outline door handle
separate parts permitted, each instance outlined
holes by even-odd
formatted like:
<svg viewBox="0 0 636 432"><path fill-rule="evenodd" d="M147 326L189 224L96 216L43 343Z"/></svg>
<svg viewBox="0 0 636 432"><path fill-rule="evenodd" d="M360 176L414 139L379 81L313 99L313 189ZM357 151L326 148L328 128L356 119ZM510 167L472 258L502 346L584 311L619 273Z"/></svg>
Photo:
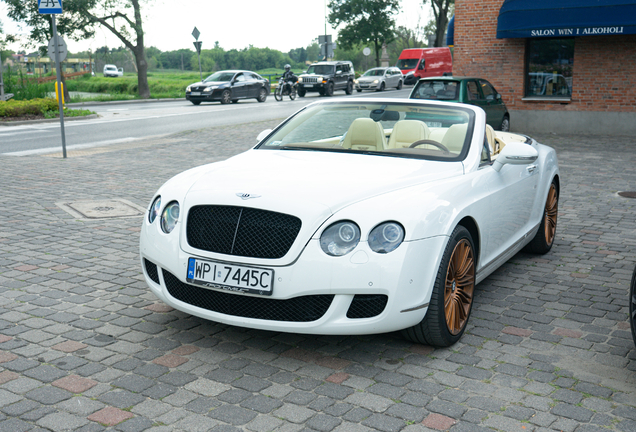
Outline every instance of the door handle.
<svg viewBox="0 0 636 432"><path fill-rule="evenodd" d="M537 167L537 165L531 165L526 168L526 169L529 173L533 173Z"/></svg>

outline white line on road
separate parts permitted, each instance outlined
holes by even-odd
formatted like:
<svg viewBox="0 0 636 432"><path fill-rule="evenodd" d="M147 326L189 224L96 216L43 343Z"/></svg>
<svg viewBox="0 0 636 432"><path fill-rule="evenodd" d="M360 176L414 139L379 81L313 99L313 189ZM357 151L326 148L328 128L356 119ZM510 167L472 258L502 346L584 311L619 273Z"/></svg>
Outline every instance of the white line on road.
<svg viewBox="0 0 636 432"><path fill-rule="evenodd" d="M118 144L139 140L149 139L154 137L140 137L138 138L132 137L131 137L102 141L90 143L67 146L67 151L84 149L88 148ZM57 146L55 147L51 147L31 150L3 153L3 155L14 156L23 156L36 155L60 152L62 147Z"/></svg>

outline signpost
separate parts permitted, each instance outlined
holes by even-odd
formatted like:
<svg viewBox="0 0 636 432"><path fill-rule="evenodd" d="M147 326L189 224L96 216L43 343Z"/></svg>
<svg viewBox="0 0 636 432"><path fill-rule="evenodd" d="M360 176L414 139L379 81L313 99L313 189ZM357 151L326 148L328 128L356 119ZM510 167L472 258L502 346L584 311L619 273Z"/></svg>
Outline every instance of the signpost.
<svg viewBox="0 0 636 432"><path fill-rule="evenodd" d="M56 68L56 76L57 80L56 84L58 96L58 103L60 118L63 158L67 158L64 122L64 111L63 113L61 74L60 61L64 60L67 54L66 43L58 36L56 24L55 15L63 12L62 0L38 0L38 8L40 14L51 14L53 31L53 37L49 43L48 50L49 56L55 60Z"/></svg>
<svg viewBox="0 0 636 432"><path fill-rule="evenodd" d="M193 30L192 34L195 39L194 45L196 49L198 57L199 66L200 74L200 80L203 81L202 76L202 72L200 55L201 51L202 41L198 41L198 36L199 38L200 34L199 30L195 26Z"/></svg>

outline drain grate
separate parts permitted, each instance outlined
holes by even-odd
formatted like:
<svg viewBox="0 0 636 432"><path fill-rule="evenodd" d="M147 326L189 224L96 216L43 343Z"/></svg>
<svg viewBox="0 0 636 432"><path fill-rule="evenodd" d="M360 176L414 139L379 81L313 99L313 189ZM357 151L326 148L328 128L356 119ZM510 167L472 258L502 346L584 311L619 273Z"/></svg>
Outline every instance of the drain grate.
<svg viewBox="0 0 636 432"><path fill-rule="evenodd" d="M623 192L618 192L618 195L625 198L632 198L636 199L636 191L625 191Z"/></svg>
<svg viewBox="0 0 636 432"><path fill-rule="evenodd" d="M86 200L58 203L56 205L78 219L87 219L92 220L97 219L116 218L137 217L145 214L145 209L129 201L121 199L112 199L108 200Z"/></svg>

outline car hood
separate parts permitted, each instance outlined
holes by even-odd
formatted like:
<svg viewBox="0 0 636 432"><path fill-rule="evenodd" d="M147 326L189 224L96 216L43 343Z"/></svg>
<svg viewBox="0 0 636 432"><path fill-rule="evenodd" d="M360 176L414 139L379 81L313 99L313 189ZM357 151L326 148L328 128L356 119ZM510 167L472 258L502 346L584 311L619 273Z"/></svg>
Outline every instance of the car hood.
<svg viewBox="0 0 636 432"><path fill-rule="evenodd" d="M220 81L208 82L204 82L200 81L192 84L190 86L206 86L220 85L227 84L230 82L228 81Z"/></svg>
<svg viewBox="0 0 636 432"><path fill-rule="evenodd" d="M301 251L307 241L318 233L320 227L340 210L365 200L417 185L431 183L431 189L435 188L433 182L445 178L462 176L464 166L459 162L438 162L404 158L330 152L285 150L251 150L225 161L200 167L192 174L171 182L171 190L176 186L182 192L175 196L186 194L182 209L186 215L193 206L211 205L252 207L296 216L303 222L297 238L304 240L295 243L289 253L277 263L284 266L292 261ZM181 248L188 253L202 253L191 248L182 235ZM224 259L221 255L210 254L209 258ZM240 257L233 257L240 262Z"/></svg>
<svg viewBox="0 0 636 432"><path fill-rule="evenodd" d="M376 76L370 77L372 76L364 77L366 76L362 76L358 79L359 83L360 81L367 82L372 82L376 80L381 80L385 77L381 76Z"/></svg>

